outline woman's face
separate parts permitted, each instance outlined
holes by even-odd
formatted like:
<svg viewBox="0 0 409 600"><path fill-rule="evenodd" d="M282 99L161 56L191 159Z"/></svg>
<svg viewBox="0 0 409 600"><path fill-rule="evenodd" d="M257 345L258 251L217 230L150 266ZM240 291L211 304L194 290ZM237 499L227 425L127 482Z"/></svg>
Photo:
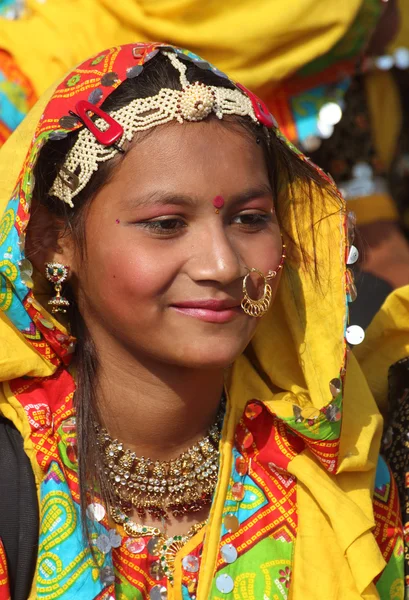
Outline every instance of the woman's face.
<svg viewBox="0 0 409 600"><path fill-rule="evenodd" d="M253 336L258 320L247 316L239 306L243 297L242 284L247 267L255 267L264 273L276 268L280 261L282 249L280 231L274 214L273 199L262 150L248 134L212 121L191 124L173 124L158 128L133 145L113 172L112 177L92 201L86 220L86 262L72 260L71 267L76 276L79 306L96 344L120 344L134 355L181 366L210 368L227 366L238 357ZM225 201L217 214L214 202L217 196ZM274 294L278 279L272 282Z"/></svg>

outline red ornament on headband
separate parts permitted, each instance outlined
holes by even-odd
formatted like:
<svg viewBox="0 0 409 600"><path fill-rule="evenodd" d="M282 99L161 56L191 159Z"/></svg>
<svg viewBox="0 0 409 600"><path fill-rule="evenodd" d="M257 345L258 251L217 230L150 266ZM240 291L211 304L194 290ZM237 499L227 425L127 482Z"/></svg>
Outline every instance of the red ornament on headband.
<svg viewBox="0 0 409 600"><path fill-rule="evenodd" d="M213 200L213 206L214 206L216 210L216 214L219 214L220 209L223 207L225 202L222 196L218 195Z"/></svg>
<svg viewBox="0 0 409 600"><path fill-rule="evenodd" d="M76 103L76 114L80 120L95 137L99 143L105 146L111 146L122 137L124 131L122 126L108 114L100 108L89 102L84 100L81 100ZM89 112L93 113L104 120L109 127L104 131L98 128L89 116Z"/></svg>
<svg viewBox="0 0 409 600"><path fill-rule="evenodd" d="M269 128L278 127L273 117L269 111L267 105L257 96L240 83L236 83L237 87L248 96L252 103L255 115L260 124L264 125Z"/></svg>

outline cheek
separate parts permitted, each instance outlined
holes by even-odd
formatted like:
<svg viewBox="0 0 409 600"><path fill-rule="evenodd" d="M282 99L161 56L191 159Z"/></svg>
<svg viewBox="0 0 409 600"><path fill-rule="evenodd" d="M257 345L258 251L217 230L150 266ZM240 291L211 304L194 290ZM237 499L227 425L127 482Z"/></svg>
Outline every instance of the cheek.
<svg viewBox="0 0 409 600"><path fill-rule="evenodd" d="M134 312L140 304L148 308L149 300L159 295L170 283L174 275L174 264L168 266L162 253L153 253L148 249L124 239L120 239L117 234L115 243L111 245L96 245L88 251L88 258L89 266L86 281L88 297L100 298L106 307L110 307L114 310Z"/></svg>
<svg viewBox="0 0 409 600"><path fill-rule="evenodd" d="M277 225L272 232L266 232L262 235L252 235L248 238L244 240L240 239L238 250L243 261L248 268L256 268L266 275L271 270L276 270L281 261L282 253L282 239Z"/></svg>

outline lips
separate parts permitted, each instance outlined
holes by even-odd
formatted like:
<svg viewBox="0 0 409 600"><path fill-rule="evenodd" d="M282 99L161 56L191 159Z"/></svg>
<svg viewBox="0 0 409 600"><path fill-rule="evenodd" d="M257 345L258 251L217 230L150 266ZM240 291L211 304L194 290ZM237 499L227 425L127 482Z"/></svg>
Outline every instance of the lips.
<svg viewBox="0 0 409 600"><path fill-rule="evenodd" d="M186 301L174 304L170 307L182 315L195 318L206 322L219 323L225 323L230 321L237 317L239 314L243 314L240 305L237 301L226 299L227 300L206 299L202 300Z"/></svg>
<svg viewBox="0 0 409 600"><path fill-rule="evenodd" d="M202 300L196 300L180 302L171 305L178 308L208 309L214 311L221 311L232 308L238 307L241 304L236 301L232 300L227 300L206 299Z"/></svg>

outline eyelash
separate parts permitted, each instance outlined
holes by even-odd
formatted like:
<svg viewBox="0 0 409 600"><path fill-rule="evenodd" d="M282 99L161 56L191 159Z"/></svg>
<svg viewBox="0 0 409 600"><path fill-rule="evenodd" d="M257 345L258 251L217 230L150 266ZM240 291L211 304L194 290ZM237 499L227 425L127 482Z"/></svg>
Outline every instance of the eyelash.
<svg viewBox="0 0 409 600"><path fill-rule="evenodd" d="M171 217L173 218L161 219L150 221L141 222L137 224L160 235L167 236L173 235L187 225L182 218ZM233 218L235 219L249 217L254 221L251 223L236 223L240 226L248 229L259 230L266 226L270 222L272 221L272 214L250 213L242 213ZM170 223L181 224L181 227L170 227L166 228L162 225Z"/></svg>

